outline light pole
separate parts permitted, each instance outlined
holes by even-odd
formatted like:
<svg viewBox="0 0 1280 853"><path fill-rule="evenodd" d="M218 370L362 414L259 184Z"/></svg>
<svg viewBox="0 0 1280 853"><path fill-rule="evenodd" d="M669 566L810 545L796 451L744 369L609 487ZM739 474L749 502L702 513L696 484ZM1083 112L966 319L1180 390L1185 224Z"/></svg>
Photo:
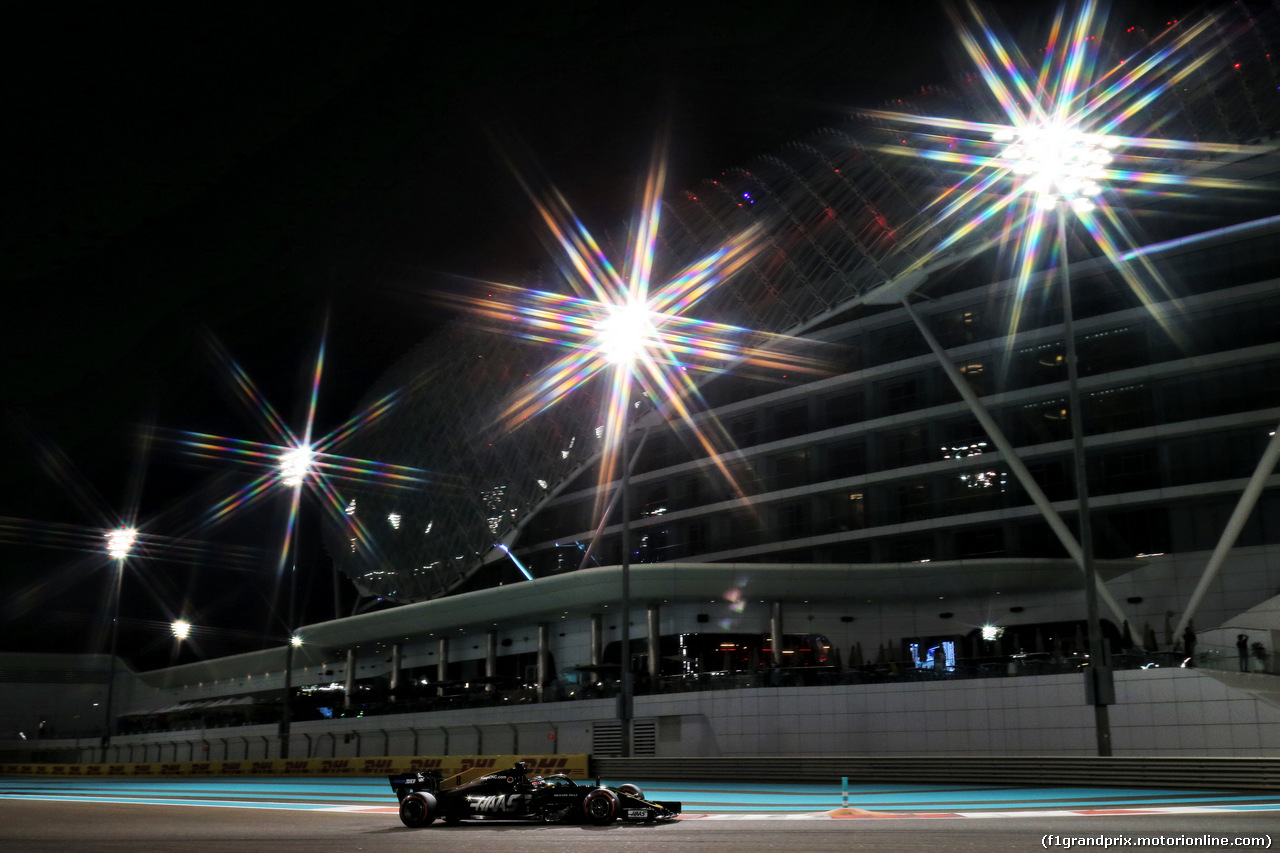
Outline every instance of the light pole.
<svg viewBox="0 0 1280 853"><path fill-rule="evenodd" d="M294 648L301 645L301 639L295 633L296 564L301 520L298 513L302 486L308 477L314 455L312 447L306 442L281 454L279 458L279 473L282 484L292 489L292 508L290 517L294 524L286 541L289 578L286 628L288 637L285 647L285 655L281 717L279 728L280 756L284 759L289 758L291 715L292 670Z"/></svg>
<svg viewBox="0 0 1280 853"><path fill-rule="evenodd" d="M119 615L123 576L125 562L136 541L138 532L134 527L121 527L109 531L105 534L108 554L116 563L116 571L113 587L113 600L110 630L109 675L104 714L104 733L101 740L103 764L105 763L113 726L113 707Z"/></svg>
<svg viewBox="0 0 1280 853"><path fill-rule="evenodd" d="M620 420L619 431L618 459L622 467L620 482L621 498L621 522L620 529L621 551L621 673L617 715L620 725L621 757L631 757L631 724L633 716L634 690L630 644L630 492L629 484L632 461L629 457L629 433L632 411L631 392L636 373L635 363L656 340L657 330L648 307L642 301L627 299L610 310L597 328L597 346L600 352L614 367L614 392L618 397L618 405L610 414Z"/></svg>
<svg viewBox="0 0 1280 853"><path fill-rule="evenodd" d="M1025 176L1024 190L1035 195L1034 203L1039 210L1056 214L1057 251L1063 314L1065 360L1068 374L1068 391L1081 558L1084 577L1088 644L1090 652L1085 685L1086 701L1094 706L1097 754L1102 757L1112 755L1108 705L1114 703L1114 688L1100 623L1087 482L1087 466L1084 448L1081 403L1078 385L1078 362L1075 342L1066 219L1073 214L1087 216L1097 207L1091 198L1100 193L1106 165L1113 159L1110 151L1119 145L1116 139L1082 132L1072 127L1050 122L1042 126L1003 130L995 135L996 141L1009 143L1001 154L1015 174Z"/></svg>

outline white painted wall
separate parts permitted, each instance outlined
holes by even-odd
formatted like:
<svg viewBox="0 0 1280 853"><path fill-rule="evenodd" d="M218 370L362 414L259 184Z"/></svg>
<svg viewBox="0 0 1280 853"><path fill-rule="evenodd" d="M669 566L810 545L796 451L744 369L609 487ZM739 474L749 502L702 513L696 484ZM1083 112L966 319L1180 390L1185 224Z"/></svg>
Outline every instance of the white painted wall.
<svg viewBox="0 0 1280 853"><path fill-rule="evenodd" d="M1093 710L1084 704L1082 679L1077 674L905 684L767 688L636 697L636 718L659 721L659 755L1095 755ZM1280 756L1280 708L1247 692L1273 690L1274 675L1215 674L1192 669L1150 669L1116 673L1117 704L1110 708L1114 754L1122 756ZM310 744L313 757L372 755L412 753L415 735L420 754L448 753L591 753L593 725L613 722L614 701L592 700L407 715L295 723L293 730L298 751ZM209 759L264 757L274 739L274 726L115 738L116 745L151 744L145 758L138 748L137 760L185 760L192 740L210 742ZM83 760L97 760L91 749Z"/></svg>

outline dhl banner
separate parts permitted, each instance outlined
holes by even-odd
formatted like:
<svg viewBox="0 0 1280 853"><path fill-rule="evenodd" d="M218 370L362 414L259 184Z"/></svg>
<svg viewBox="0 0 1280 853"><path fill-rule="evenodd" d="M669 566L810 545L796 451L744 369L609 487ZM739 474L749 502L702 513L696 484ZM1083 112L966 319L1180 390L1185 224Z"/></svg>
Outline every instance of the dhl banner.
<svg viewBox="0 0 1280 853"><path fill-rule="evenodd" d="M255 759L192 762L161 762L86 764L21 763L0 765L0 775L28 775L62 777L259 777L378 776L404 772L437 770L447 777L475 768L486 768L495 772L511 767L516 761L526 761L531 774L546 775L561 773L577 778L588 778L588 757L585 753L555 755L467 755L353 758Z"/></svg>

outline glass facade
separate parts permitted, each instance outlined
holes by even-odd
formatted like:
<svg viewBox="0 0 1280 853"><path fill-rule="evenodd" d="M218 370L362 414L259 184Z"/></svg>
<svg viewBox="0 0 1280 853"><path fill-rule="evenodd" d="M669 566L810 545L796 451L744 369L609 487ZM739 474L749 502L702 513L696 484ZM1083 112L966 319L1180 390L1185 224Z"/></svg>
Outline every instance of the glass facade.
<svg viewBox="0 0 1280 853"><path fill-rule="evenodd" d="M674 271L748 225L763 228L762 249L747 268L714 289L689 313L695 317L798 338L797 350L825 365L818 373L741 365L702 383L693 404L700 434L651 410L636 412L629 527L632 562L879 563L1059 556L1066 552L945 372L905 308L871 304L867 296L912 267L906 236L932 227L930 205L952 176L926 161L885 154L873 142L883 130L857 119L666 200L659 243L661 267ZM995 249L934 272L914 292L913 309L1016 450L1037 484L1070 526L1075 520L1071 419L1076 406L1082 419L1099 558L1211 549L1280 416L1280 292L1275 195L1203 192L1152 196L1127 215L1146 247L1123 260L1158 270L1161 289L1138 288L1079 233L1068 241L1080 395L1069 394L1060 279L1049 269L1020 287ZM497 414L520 381L547 363L547 352L461 323L406 357L368 396L398 393L396 409L352 443L351 454L423 468L433 481L416 495L353 494L348 519L329 526L325 539L338 565L367 594L406 603L520 579L516 561L537 577L621 562L621 526L616 483L599 483L603 389L585 386L516 430L499 431ZM1232 74L1194 90L1161 131L1171 137L1249 143L1254 147L1202 166L1215 176L1260 185L1277 177L1276 144L1265 141L1280 122L1275 86L1263 76ZM1240 542L1280 544L1280 492L1266 490ZM975 90L923 94L915 108L936 113L980 110Z"/></svg>

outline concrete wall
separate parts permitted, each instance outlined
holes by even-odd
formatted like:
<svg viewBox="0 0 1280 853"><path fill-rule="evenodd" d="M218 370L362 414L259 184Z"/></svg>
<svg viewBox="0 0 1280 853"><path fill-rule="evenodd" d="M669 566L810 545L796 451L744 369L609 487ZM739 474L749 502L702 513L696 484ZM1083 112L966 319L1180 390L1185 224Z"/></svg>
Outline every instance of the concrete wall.
<svg viewBox="0 0 1280 853"><path fill-rule="evenodd" d="M1093 710L1083 703L1082 679L1076 674L904 684L766 688L636 697L636 718L657 721L658 755L1095 755ZM1189 669L1150 669L1116 673L1117 704L1110 708L1114 754L1134 756L1199 756L1280 757L1280 709L1247 691L1275 691L1276 675L1219 674ZM297 723L293 728L293 757L365 757L385 754L548 753L592 753L594 727L613 723L614 701L594 700ZM117 737L110 760L119 761L261 758L277 756L274 726ZM96 744L84 740L82 760L99 760Z"/></svg>

